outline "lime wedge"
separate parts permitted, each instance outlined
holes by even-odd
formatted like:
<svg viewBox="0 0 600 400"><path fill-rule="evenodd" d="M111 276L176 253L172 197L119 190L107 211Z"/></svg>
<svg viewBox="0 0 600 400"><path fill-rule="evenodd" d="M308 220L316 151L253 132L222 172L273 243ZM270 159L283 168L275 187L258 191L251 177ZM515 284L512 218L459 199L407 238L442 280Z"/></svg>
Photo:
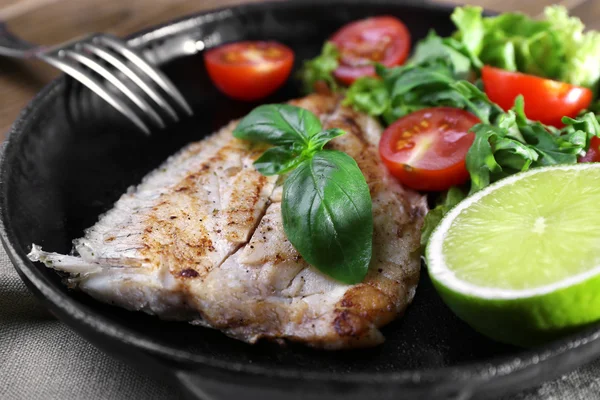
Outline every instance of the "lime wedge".
<svg viewBox="0 0 600 400"><path fill-rule="evenodd" d="M591 163L540 168L508 177L476 193L459 204L446 215L430 238L426 253L429 274L439 294L453 312L478 331L498 341L524 346L535 345L555 338L600 320L600 163Z"/></svg>

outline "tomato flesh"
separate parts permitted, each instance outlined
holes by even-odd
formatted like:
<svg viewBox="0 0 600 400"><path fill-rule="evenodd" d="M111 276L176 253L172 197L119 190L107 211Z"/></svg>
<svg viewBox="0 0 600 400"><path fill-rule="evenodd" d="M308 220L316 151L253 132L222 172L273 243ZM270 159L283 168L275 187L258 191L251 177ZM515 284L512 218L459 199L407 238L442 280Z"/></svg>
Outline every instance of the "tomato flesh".
<svg viewBox="0 0 600 400"><path fill-rule="evenodd" d="M373 62L377 62L389 67L400 65L404 62L409 53L411 40L409 30L399 19L389 16L379 16L353 22L344 26L331 37L331 41L336 44L340 52L339 66L334 72L334 77L345 84L350 84L360 77L365 76L375 76Z"/></svg>
<svg viewBox="0 0 600 400"><path fill-rule="evenodd" d="M474 134L469 132L470 128L480 122L477 117L461 109L446 107L436 107L416 111L396 121L385 130L379 145L380 156L392 174L403 184L413 189L427 191L438 191L445 190L454 185L458 185L468 181L469 175L465 163L465 157L474 140Z"/></svg>
<svg viewBox="0 0 600 400"><path fill-rule="evenodd" d="M287 79L293 67L294 57L293 51L285 45L271 41L244 41L225 45L208 51L204 55L205 66L212 81L220 91L235 99L249 101L257 100L265 97L277 90Z"/></svg>
<svg viewBox="0 0 600 400"><path fill-rule="evenodd" d="M582 110L588 107L592 100L593 94L590 89L576 86L565 83L517 72L512 72L484 65L482 69L482 76L485 92L491 100L507 111L513 107L515 98L520 94L524 96L525 113L528 118L559 128L563 126L561 120L563 116L575 117Z"/></svg>
<svg viewBox="0 0 600 400"><path fill-rule="evenodd" d="M600 162L600 138L596 136L593 136L590 142L590 146L585 156L579 158L579 163L594 162Z"/></svg>

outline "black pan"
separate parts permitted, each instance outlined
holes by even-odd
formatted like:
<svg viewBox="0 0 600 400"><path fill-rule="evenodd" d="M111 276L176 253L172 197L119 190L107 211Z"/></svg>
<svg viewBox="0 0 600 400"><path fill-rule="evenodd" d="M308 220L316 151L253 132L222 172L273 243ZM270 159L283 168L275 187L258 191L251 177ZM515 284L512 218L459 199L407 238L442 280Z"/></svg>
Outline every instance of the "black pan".
<svg viewBox="0 0 600 400"><path fill-rule="evenodd" d="M524 350L493 342L476 333L449 311L434 291L424 270L415 300L404 317L383 329L388 341L378 348L360 351L322 352L295 346L280 347L272 344L247 345L229 338L219 332L182 323L160 321L154 317L101 304L80 293L67 291L55 272L27 260L26 255L33 241L52 251L69 252L72 238L77 238L133 184L186 143L202 138L224 124L247 113L254 105L231 101L217 92L208 80L200 55L174 58L170 43L184 34L219 42L246 39L276 39L294 48L298 62L317 54L323 41L344 23L370 15L393 14L404 20L416 41L434 27L441 35L451 33L450 8L389 0L364 2L347 0L268 3L242 6L193 16L131 36L131 44L145 49L149 57L164 63L164 69L194 106L196 117L146 138L103 101L70 79L61 76L39 93L15 123L7 139L0 166L1 238L8 253L26 284L58 317L91 342L112 355L149 372L168 377L192 397L262 399L288 398L351 399L448 399L489 398L513 392L557 376L586 363L600 354L599 326L539 348ZM267 101L276 102L299 96L299 85L293 79Z"/></svg>

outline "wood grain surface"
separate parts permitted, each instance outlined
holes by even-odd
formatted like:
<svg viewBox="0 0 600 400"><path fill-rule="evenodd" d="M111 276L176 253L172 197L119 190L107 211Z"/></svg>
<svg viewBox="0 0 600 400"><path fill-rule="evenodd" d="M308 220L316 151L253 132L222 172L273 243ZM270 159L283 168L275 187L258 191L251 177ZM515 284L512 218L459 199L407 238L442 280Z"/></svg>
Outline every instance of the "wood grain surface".
<svg viewBox="0 0 600 400"><path fill-rule="evenodd" d="M23 38L32 42L42 44L55 44L91 32L109 32L118 35L123 35L187 14L219 7L247 2L255 2L260 0L0 0L0 21L7 22L11 30ZM35 94L39 90L59 73L56 70L38 61L23 61L0 58L0 140L4 139L6 133L19 112ZM551 4L561 4L570 9L573 15L577 15L591 28L600 29L600 0L472 0L468 2L498 11L518 10L534 16L539 15L545 6ZM464 3L456 0L435 0L446 4L459 4Z"/></svg>

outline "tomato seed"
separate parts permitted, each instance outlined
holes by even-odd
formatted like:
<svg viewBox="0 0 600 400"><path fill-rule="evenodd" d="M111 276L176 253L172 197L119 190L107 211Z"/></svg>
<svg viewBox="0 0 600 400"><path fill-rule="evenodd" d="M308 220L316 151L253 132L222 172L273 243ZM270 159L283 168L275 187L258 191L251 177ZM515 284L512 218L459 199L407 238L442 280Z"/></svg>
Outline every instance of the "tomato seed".
<svg viewBox="0 0 600 400"><path fill-rule="evenodd" d="M400 139L402 140L398 140L396 144L396 150L399 151L413 148L415 145L416 144L412 141L406 140Z"/></svg>

